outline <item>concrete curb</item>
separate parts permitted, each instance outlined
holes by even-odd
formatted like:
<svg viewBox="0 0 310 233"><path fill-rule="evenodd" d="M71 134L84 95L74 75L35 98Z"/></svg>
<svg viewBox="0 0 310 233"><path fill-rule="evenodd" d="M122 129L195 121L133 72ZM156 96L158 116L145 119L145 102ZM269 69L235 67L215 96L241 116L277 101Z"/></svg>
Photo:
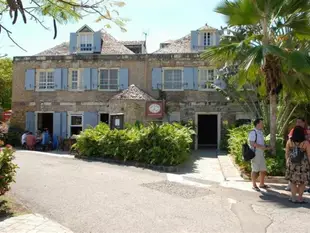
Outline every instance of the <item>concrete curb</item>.
<svg viewBox="0 0 310 233"><path fill-rule="evenodd" d="M267 184L268 183L272 183L287 184L288 182L285 178L284 176L267 176L265 180ZM235 162L233 156L230 154L228 154L229 157L237 170L239 171L240 175L244 180L249 181L252 179L243 171L240 168Z"/></svg>
<svg viewBox="0 0 310 233"><path fill-rule="evenodd" d="M161 166L148 164L132 161L125 161L113 159L104 158L96 157L88 157L79 155L75 155L75 158L90 162L93 161L98 161L111 164L114 164L126 166L131 166L149 169L152 170L170 173L175 173L179 171L179 166Z"/></svg>

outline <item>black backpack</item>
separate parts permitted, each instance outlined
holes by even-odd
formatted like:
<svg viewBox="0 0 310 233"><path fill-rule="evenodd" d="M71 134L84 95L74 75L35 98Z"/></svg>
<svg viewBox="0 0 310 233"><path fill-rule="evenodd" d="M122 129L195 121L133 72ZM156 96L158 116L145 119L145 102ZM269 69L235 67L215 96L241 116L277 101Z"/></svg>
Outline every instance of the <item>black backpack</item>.
<svg viewBox="0 0 310 233"><path fill-rule="evenodd" d="M243 144L242 147L242 154L243 158L245 161L249 161L252 160L255 156L255 147L253 151L249 146L247 142ZM255 130L253 130L255 133L255 144L257 140L257 134Z"/></svg>
<svg viewBox="0 0 310 233"><path fill-rule="evenodd" d="M290 157L291 163L296 164L301 164L302 160L303 160L305 155L305 151L302 151L299 146L294 143L295 145L290 151Z"/></svg>

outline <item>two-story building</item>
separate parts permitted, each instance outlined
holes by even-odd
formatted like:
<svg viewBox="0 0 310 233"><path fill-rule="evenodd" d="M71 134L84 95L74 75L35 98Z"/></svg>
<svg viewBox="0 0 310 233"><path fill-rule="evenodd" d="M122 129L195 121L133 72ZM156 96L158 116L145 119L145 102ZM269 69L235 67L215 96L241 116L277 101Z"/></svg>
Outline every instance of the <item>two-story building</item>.
<svg viewBox="0 0 310 233"><path fill-rule="evenodd" d="M196 147L201 146L220 146L222 123L226 121L232 122L241 111L237 105L228 102L220 93L216 92L210 84L216 80L216 68L206 61L200 59L200 53L206 46L215 46L219 44L220 36L219 30L206 25L177 40L170 41L161 44L159 50L150 54L146 53L146 47L145 42L127 42L118 41L103 30L94 31L88 26L84 26L76 32L70 34L70 42L66 42L33 56L21 57L14 57L12 106L13 114L12 124L34 132L38 129L47 128L54 134L66 138L78 133L89 125L94 126L101 121L110 124L112 128L123 127L125 123L160 121L184 121L193 120L195 124L197 133Z"/></svg>

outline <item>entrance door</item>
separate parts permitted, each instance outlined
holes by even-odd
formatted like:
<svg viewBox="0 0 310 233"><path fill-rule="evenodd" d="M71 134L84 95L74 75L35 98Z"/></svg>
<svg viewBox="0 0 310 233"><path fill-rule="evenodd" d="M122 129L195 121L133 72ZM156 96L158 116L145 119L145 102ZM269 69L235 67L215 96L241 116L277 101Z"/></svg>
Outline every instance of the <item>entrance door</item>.
<svg viewBox="0 0 310 233"><path fill-rule="evenodd" d="M37 116L37 129L42 131L45 128L47 128L50 133L53 134L53 113L38 113Z"/></svg>
<svg viewBox="0 0 310 233"><path fill-rule="evenodd" d="M110 118L110 128L113 129L123 129L124 127L124 115L111 115Z"/></svg>
<svg viewBox="0 0 310 233"><path fill-rule="evenodd" d="M100 122L102 122L108 124L109 124L109 114L103 113L101 113L100 116Z"/></svg>
<svg viewBox="0 0 310 233"><path fill-rule="evenodd" d="M198 147L217 147L218 141L218 116L216 115L198 115Z"/></svg>

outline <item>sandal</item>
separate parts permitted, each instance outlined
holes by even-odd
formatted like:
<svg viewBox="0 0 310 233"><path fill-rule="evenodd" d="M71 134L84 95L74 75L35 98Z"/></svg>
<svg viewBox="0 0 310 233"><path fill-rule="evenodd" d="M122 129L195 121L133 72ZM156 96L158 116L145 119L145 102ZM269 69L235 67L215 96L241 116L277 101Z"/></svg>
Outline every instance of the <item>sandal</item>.
<svg viewBox="0 0 310 233"><path fill-rule="evenodd" d="M266 189L271 188L267 185L262 185L264 186L259 186L259 188Z"/></svg>
<svg viewBox="0 0 310 233"><path fill-rule="evenodd" d="M260 192L261 191L259 187L255 186L257 187L252 187L252 189L258 192Z"/></svg>
<svg viewBox="0 0 310 233"><path fill-rule="evenodd" d="M294 203L292 204L297 204L298 202L297 201L292 199L293 198L289 198L289 202Z"/></svg>
<svg viewBox="0 0 310 233"><path fill-rule="evenodd" d="M307 204L308 202L304 200L300 201L298 201L298 204Z"/></svg>

